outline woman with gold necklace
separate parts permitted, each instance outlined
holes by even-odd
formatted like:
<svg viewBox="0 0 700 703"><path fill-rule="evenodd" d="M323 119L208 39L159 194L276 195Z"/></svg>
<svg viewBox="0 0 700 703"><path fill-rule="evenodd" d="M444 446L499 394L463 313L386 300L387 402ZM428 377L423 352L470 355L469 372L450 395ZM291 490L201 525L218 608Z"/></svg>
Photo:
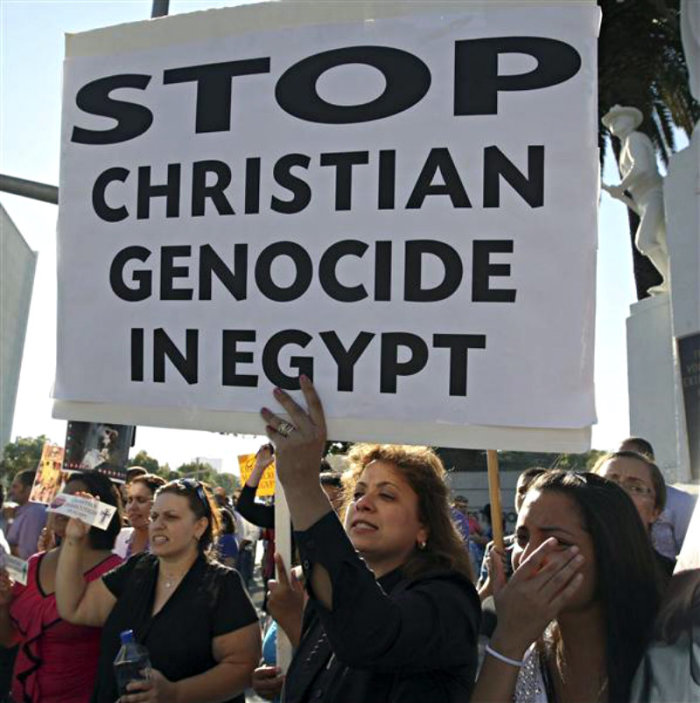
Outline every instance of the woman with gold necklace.
<svg viewBox="0 0 700 703"><path fill-rule="evenodd" d="M629 496L618 486L594 474L552 471L537 478L527 492L516 527L513 557L514 574L506 585L500 556L490 558L498 623L489 643L471 703L624 703L628 702L631 682L645 648L660 601L662 577L656 564L649 537Z"/></svg>
<svg viewBox="0 0 700 703"><path fill-rule="evenodd" d="M93 703L114 703L118 697L112 663L120 646L119 636L122 631L133 630L137 641L149 650L152 667L149 679L131 682L119 703L219 703L223 701L242 703L243 693L260 658L260 630L255 610L236 571L208 559L207 554L218 532L219 516L209 491L201 482L191 479L181 479L167 484L157 491L151 514L149 533L151 553L140 553L118 568L86 586L80 578L79 565L88 526L76 519L69 520L56 578L56 594L59 613L69 622L103 627L97 683L92 699Z"/></svg>

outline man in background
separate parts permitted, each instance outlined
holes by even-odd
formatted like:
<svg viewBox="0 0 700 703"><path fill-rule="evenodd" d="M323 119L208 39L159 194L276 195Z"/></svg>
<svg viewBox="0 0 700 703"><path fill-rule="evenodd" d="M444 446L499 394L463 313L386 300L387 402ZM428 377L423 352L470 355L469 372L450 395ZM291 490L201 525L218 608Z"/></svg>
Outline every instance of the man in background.
<svg viewBox="0 0 700 703"><path fill-rule="evenodd" d="M36 472L31 470L27 470L17 473L10 487L10 498L18 505L14 519L7 533L7 538L12 554L26 560L37 551L37 544L42 530L46 523L46 506L42 504L29 502L29 498L34 481Z"/></svg>

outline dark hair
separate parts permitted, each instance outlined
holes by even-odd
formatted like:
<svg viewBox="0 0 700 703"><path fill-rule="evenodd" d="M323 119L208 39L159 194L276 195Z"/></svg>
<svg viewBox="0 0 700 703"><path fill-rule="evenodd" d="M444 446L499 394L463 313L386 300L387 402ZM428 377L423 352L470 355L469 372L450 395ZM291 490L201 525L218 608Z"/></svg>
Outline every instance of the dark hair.
<svg viewBox="0 0 700 703"><path fill-rule="evenodd" d="M197 543L200 553L208 555L213 544L220 533L221 523L219 509L214 500L211 489L207 484L191 478L172 480L157 490L155 497L167 493L181 496L187 499L189 507L197 519L206 518L208 522L207 527Z"/></svg>
<svg viewBox="0 0 700 703"><path fill-rule="evenodd" d="M148 475L148 470L143 467L139 466L133 466L126 469L126 482L128 483L132 482L135 478L139 476Z"/></svg>
<svg viewBox="0 0 700 703"><path fill-rule="evenodd" d="M221 525L221 534L235 534L236 530L235 520L231 511L226 508L220 508L219 513Z"/></svg>
<svg viewBox="0 0 700 703"><path fill-rule="evenodd" d="M346 506L352 502L355 485L367 465L375 460L392 464L411 487L418 499L418 515L420 522L429 530L425 549L415 548L401 569L406 577L415 578L432 571L449 569L457 571L473 582L473 574L470 560L461 537L452 519L448 500L449 492L445 481L446 471L440 458L428 447L400 445L355 444L347 455L351 467L343 476L343 480Z"/></svg>
<svg viewBox="0 0 700 703"><path fill-rule="evenodd" d="M117 536L122 526L123 512L121 497L117 488L106 475L91 471L89 472L77 472L70 474L66 482L66 486L72 482L79 481L85 485L86 492L97 498L102 502L118 508L105 531L92 526L88 533L88 538L91 548L98 550L112 550Z"/></svg>
<svg viewBox="0 0 700 703"><path fill-rule="evenodd" d="M672 577L664 596L655 627L655 638L670 644L674 644L682 633L700 625L700 569L696 568L675 573Z"/></svg>
<svg viewBox="0 0 700 703"><path fill-rule="evenodd" d="M129 484L139 483L143 483L150 491L153 496L158 489L166 484L165 479L155 474L137 474Z"/></svg>
<svg viewBox="0 0 700 703"><path fill-rule="evenodd" d="M632 445L631 450L637 452L646 456L653 461L655 460L654 450L652 444L644 438L634 436L627 438L620 443L620 449L626 445Z"/></svg>
<svg viewBox="0 0 700 703"><path fill-rule="evenodd" d="M652 484L654 488L655 498L655 508L661 511L666 507L667 495L666 484L663 475L657 465L647 455L634 451L623 450L614 452L604 455L598 459L592 469L593 473L599 474L604 464L612 460L619 458L632 458L644 464L649 468Z"/></svg>
<svg viewBox="0 0 700 703"><path fill-rule="evenodd" d="M536 466L532 467L529 467L519 474L516 482L514 502L516 513L519 512L519 504L522 508L522 501L530 486L534 480L548 470L542 467Z"/></svg>
<svg viewBox="0 0 700 703"><path fill-rule="evenodd" d="M36 470L28 469L18 472L15 476L15 478L20 480L21 483L26 487L31 487L35 480L36 474Z"/></svg>
<svg viewBox="0 0 700 703"><path fill-rule="evenodd" d="M332 471L325 471L320 474L320 481L321 485L329 486L338 488L342 488L342 477L339 473Z"/></svg>
<svg viewBox="0 0 700 703"><path fill-rule="evenodd" d="M541 467L537 466L533 466L526 469L520 473L517 480L524 486L529 486L530 483L536 478L547 471L548 469Z"/></svg>
<svg viewBox="0 0 700 703"><path fill-rule="evenodd" d="M540 475L532 484L529 491L555 492L567 496L575 503L580 513L584 528L590 536L594 547L597 579L595 596L602 608L602 615L605 631L605 657L608 680L608 698L611 703L620 703L629 699L630 685L649 638L660 601L662 579L648 535L632 500L622 488L596 474L552 470Z"/></svg>

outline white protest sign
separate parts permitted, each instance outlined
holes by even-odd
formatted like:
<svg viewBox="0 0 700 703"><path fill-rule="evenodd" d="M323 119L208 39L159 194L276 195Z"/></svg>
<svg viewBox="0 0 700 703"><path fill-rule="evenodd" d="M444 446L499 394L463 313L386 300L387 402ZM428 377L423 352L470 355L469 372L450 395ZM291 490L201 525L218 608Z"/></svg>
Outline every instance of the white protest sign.
<svg viewBox="0 0 700 703"><path fill-rule="evenodd" d="M77 518L90 525L102 530L107 529L117 508L95 499L61 493L57 495L47 508L48 512L56 513L71 518Z"/></svg>
<svg viewBox="0 0 700 703"><path fill-rule="evenodd" d="M593 345L598 177L596 114L596 39L600 13L592 2L544 3L437 4L275 3L246 6L115 27L70 37L65 66L59 225L59 313L55 416L171 426L262 432L258 409L269 403L272 386L296 390L300 372L313 377L323 399L333 438L440 443L461 446L584 448L594 419Z"/></svg>
<svg viewBox="0 0 700 703"><path fill-rule="evenodd" d="M15 581L23 585L27 584L28 565L27 561L15 556L3 553L0 557L0 565L7 570L10 577Z"/></svg>

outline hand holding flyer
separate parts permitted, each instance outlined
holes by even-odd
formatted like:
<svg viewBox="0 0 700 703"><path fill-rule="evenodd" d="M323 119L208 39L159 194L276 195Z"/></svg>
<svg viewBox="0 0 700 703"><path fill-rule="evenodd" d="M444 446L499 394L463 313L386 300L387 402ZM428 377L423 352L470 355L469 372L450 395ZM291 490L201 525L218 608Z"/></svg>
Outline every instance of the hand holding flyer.
<svg viewBox="0 0 700 703"><path fill-rule="evenodd" d="M7 573L12 580L26 586L27 580L28 566L28 562L18 557L6 554L2 554L0 557L0 565Z"/></svg>
<svg viewBox="0 0 700 703"><path fill-rule="evenodd" d="M77 518L89 525L102 530L107 529L116 510L115 507L92 498L62 493L55 497L48 508L48 512L56 513L71 518Z"/></svg>

